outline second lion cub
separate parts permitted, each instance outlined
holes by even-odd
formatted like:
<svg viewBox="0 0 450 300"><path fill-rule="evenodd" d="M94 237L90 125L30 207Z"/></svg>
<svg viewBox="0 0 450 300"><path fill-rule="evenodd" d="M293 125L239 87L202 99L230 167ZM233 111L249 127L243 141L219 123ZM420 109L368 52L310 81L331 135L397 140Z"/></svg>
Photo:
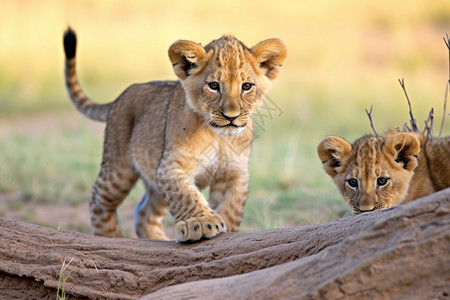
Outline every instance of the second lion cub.
<svg viewBox="0 0 450 300"><path fill-rule="evenodd" d="M167 239L162 227L162 218L168 209L175 219L175 236L178 241L198 240L204 237L211 238L225 231L236 231L240 223L249 183L248 162L253 132L252 114L258 107L277 76L286 57L286 47L279 39L264 40L250 49L232 36L226 35L205 46L191 41L181 40L172 44L168 51L168 56L179 81L158 81L133 85L127 89L113 102L100 105L93 102L83 93L77 79L75 67L76 39L75 33L69 29L64 36L66 86L71 100L79 111L91 119L106 122L103 158L100 171L90 196L90 215L93 234L114 237L122 236L115 211L139 178L143 179L147 192L135 210L135 231L140 238ZM209 204L200 191L210 185Z"/></svg>
<svg viewBox="0 0 450 300"><path fill-rule="evenodd" d="M347 202L353 209L356 214L390 207L411 201L446 188L450 186L450 137L440 138L426 138L422 133L414 132L400 132L393 130L383 137L366 136L359 139L352 144L338 137L328 137L323 139L318 146L317 151L325 171L332 179Z"/></svg>

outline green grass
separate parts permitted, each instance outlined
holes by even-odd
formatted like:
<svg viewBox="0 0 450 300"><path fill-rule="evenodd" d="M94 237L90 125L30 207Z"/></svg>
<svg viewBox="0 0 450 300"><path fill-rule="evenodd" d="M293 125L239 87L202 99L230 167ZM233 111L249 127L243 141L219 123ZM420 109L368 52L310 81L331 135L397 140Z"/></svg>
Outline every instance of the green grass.
<svg viewBox="0 0 450 300"><path fill-rule="evenodd" d="M98 165L101 158L101 152L97 144L86 142L98 138L84 126L75 132L64 127L56 129L54 133L43 132L41 137L30 136L23 133L14 133L8 137L0 138L0 142L8 147L2 147L0 151L3 163L0 169L4 175L0 184L0 192L7 193L18 191L17 200L28 201L38 201L42 203L49 201L63 201L68 200L73 204L85 198L85 190L91 186L97 170L94 165ZM59 123L54 126L61 126Z"/></svg>
<svg viewBox="0 0 450 300"><path fill-rule="evenodd" d="M255 120L258 124L250 161L251 182L241 231L248 232L280 227L328 222L349 214L349 210L330 179L323 171L316 153L316 145L326 135L337 134L351 140L371 131L364 109L373 102L375 123L381 131L400 125L408 119L406 102L400 92L398 99L390 104L376 105L382 101L374 96L364 100L336 92L306 87L297 91L289 87L282 91L275 89L276 93L271 93L266 101L268 106L260 111L264 118L255 115ZM0 144L7 147L0 147L0 193L6 203L0 214L8 216L8 211L21 212L20 218L30 222L56 228L63 222L64 229L89 232L89 223L76 220L54 220L43 217L35 208L39 206L48 207L53 211L65 210L85 204L100 166L104 125L86 120L73 109L68 112L57 111L43 115L28 115L7 119L0 123ZM124 231L127 236L133 236L131 209L139 201L143 191L142 185L138 185L125 201L122 219L126 225ZM415 100L413 104L417 114L425 118L429 103ZM400 88L393 85L392 89L376 97L382 97L387 94L395 94L394 90ZM371 87L365 87L364 93L373 94L377 92ZM267 108L273 108L272 115L268 116ZM440 96L439 95L420 95L427 98ZM169 217L167 222L169 226L174 225ZM449 132L449 124L446 124L445 134ZM393 114L390 107L398 107ZM79 213L88 215L87 209ZM325 101L332 98L334 102ZM418 99L411 93L413 99Z"/></svg>
<svg viewBox="0 0 450 300"><path fill-rule="evenodd" d="M316 145L326 135L338 135L351 141L371 131L364 109L374 105L373 117L378 132L384 132L409 120L407 104L396 78L404 76L416 119L422 127L430 108L434 106L436 124L441 120L445 85L448 75L448 53L441 39L450 26L450 3L446 0L434 1L432 6L426 1L415 0L354 2L350 0L336 1L321 0L312 2L287 1L280 5L266 0L255 6L252 2L221 3L196 0L168 9L163 2L138 0L119 3L100 0L93 3L43 0L20 5L19 1L7 1L0 12L0 208L0 216L12 217L56 228L64 222L64 229L89 232L89 222L78 218L79 214L88 215L87 210L77 211L86 203L101 162L103 125L86 120L75 112L64 91L63 76L62 32L69 22L79 34L78 70L81 83L86 93L99 102L110 102L132 83L174 78L166 51L172 42L181 38L205 43L225 33L232 33L251 46L263 39L280 37L288 45L288 57L280 77L269 94L273 115L261 121L253 147L250 164L251 177L250 190L241 231L252 231L270 228L326 222L348 214L348 209L329 177L324 173L316 153ZM138 202L143 192L142 185L137 185L123 205L120 216L127 225L125 233L131 237L132 206ZM63 218L50 218L41 214L47 208ZM444 135L450 134L450 122L447 117Z"/></svg>
<svg viewBox="0 0 450 300"><path fill-rule="evenodd" d="M316 153L316 146L323 137L330 134L337 134L351 140L371 131L364 109L374 103L374 118L380 132L399 125L408 119L406 100L401 96L389 105L376 105L383 100L375 98L390 94L395 94L394 90L400 88L393 85L392 90L360 101L357 96L346 97L345 93L341 93L306 87L298 91L288 88L271 93L267 104L277 108L269 118L267 108L261 108L260 114L267 116L263 119L254 118L262 126L257 126L250 162L251 182L243 221L240 230L244 232L264 230L269 228L311 224L327 222L349 214L349 210L330 179L323 171ZM7 147L0 147L0 193L6 205L1 208L1 215L8 216L8 211L19 212L20 219L54 228L62 224L64 229L89 232L89 223L78 219L56 220L43 216L36 208L47 207L53 211L66 210L85 204L100 166L104 124L89 122L72 109L68 112L57 111L43 115L26 115L4 120L0 124L0 144ZM127 236L133 236L131 208L140 200L143 192L142 185L138 185L125 201L121 219L126 226L123 230ZM419 120L425 118L430 103L416 100L418 97L410 93ZM377 94L373 87L365 87L364 93ZM430 99L439 95L421 95ZM445 128L445 134L449 133L449 123ZM174 225L169 217L167 222L169 226ZM78 213L88 214L87 209ZM396 107L394 114L389 108ZM325 101L331 98L335 101Z"/></svg>

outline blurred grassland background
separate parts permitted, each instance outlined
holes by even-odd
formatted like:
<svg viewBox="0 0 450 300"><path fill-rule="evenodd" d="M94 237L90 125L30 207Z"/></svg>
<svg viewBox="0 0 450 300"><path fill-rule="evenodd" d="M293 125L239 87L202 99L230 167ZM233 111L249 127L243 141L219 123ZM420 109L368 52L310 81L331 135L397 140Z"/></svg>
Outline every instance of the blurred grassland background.
<svg viewBox="0 0 450 300"><path fill-rule="evenodd" d="M396 78L404 77L416 119L422 127L431 107L435 109L435 131L439 126L442 115L446 82L448 78L448 52L441 37L450 29L450 0L373 0L365 1L343 0L292 1L155 1L80 0L76 1L44 0L1 0L0 5L0 217L22 220L56 228L89 232L87 201L90 189L96 177L101 159L104 124L89 121L77 113L66 96L63 80L63 66L62 33L69 24L76 30L79 39L77 57L79 78L86 93L97 102L112 102L129 84L154 80L175 79L167 54L168 46L177 39L190 39L204 44L227 33L233 34L250 47L262 40L274 37L282 39L288 47L288 58L266 101L268 107L260 111L258 130L251 157L251 184L241 231L254 231L268 228L326 222L350 213L328 176L323 172L315 151L318 142L327 135L339 135L351 141L372 131L364 109L374 105L373 116L377 132L384 132L409 120L407 103ZM140 184L122 204L120 213L125 233L132 237L133 207L139 200L144 188ZM445 135L450 134L450 119L443 130Z"/></svg>

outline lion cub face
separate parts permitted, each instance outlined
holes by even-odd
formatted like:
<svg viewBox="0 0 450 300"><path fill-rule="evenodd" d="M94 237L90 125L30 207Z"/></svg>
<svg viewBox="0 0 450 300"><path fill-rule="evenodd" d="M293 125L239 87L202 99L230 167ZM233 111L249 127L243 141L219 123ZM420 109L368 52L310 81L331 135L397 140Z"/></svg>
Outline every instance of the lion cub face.
<svg viewBox="0 0 450 300"><path fill-rule="evenodd" d="M420 151L420 143L414 135L406 133L396 133L381 137L366 136L356 141L352 145L338 137L328 137L322 140L317 149L319 157L323 164L323 168L333 180L347 202L353 209L356 214L391 207L401 203L407 194L410 181L418 164L417 156Z"/></svg>
<svg viewBox="0 0 450 300"><path fill-rule="evenodd" d="M280 40L272 39L261 42L250 49L234 37L226 35L219 39L212 42L205 47L194 42L181 40L172 44L168 51L175 73L181 81L186 94L189 106L203 118L205 126L211 126L218 134L227 135L239 134L245 129L251 114L261 103L263 95L270 89L272 82L279 74L287 52L285 45Z"/></svg>

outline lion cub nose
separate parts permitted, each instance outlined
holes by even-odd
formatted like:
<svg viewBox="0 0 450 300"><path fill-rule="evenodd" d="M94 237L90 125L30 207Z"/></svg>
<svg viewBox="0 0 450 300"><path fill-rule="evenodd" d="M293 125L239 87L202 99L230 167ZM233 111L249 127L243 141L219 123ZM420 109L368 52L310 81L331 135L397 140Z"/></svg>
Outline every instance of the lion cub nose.
<svg viewBox="0 0 450 300"><path fill-rule="evenodd" d="M231 121L235 120L238 116L239 118L240 112L234 113L235 114L230 113L226 113L222 112L222 116L228 120Z"/></svg>
<svg viewBox="0 0 450 300"><path fill-rule="evenodd" d="M359 210L362 212L369 212L374 210L375 206L371 203L360 203L359 206Z"/></svg>

